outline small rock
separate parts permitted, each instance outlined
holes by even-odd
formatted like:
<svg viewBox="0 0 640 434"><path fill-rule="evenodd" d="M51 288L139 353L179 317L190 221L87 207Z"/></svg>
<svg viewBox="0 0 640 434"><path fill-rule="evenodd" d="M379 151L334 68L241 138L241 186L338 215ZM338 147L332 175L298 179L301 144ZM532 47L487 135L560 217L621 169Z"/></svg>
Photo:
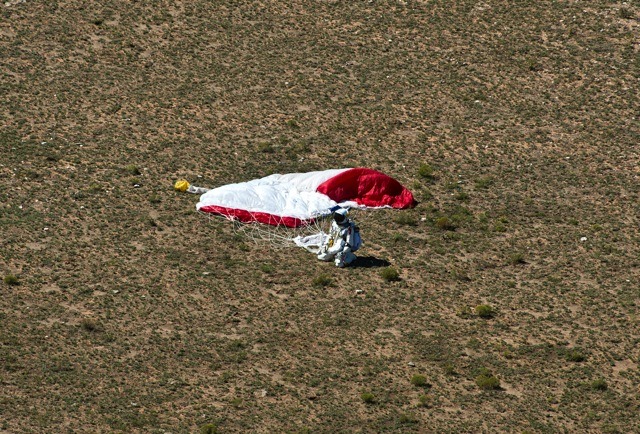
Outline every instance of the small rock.
<svg viewBox="0 0 640 434"><path fill-rule="evenodd" d="M416 366L414 362L410 362L407 364L411 367L415 367Z"/></svg>
<svg viewBox="0 0 640 434"><path fill-rule="evenodd" d="M580 241L583 242L587 241L587 237L582 237L581 236Z"/></svg>

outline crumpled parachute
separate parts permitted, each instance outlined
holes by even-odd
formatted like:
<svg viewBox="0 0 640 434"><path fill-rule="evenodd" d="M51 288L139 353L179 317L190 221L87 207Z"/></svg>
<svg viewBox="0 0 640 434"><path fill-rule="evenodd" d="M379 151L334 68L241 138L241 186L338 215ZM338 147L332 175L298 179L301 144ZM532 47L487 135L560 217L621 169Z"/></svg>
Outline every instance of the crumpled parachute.
<svg viewBox="0 0 640 434"><path fill-rule="evenodd" d="M221 215L230 219L245 222L256 222L278 226L296 227L303 226L319 217L328 215L337 205L346 208L371 208L390 207L402 209L414 206L416 202L411 192L394 179L376 170L365 168L349 168L345 169L334 169L304 173L276 174L242 183L225 185L208 191L202 195L196 208L201 211Z"/></svg>
<svg viewBox="0 0 640 434"><path fill-rule="evenodd" d="M275 174L262 178L240 183L224 185L210 190L190 185L187 181L179 180L175 186L176 190L202 194L196 208L201 212L222 216L237 223L234 228L255 240L270 241L273 246L290 246L292 242L313 252L326 240L328 229L323 228L323 219L338 208L363 209L388 207L402 209L414 207L416 202L411 192L390 176L370 168L344 168L303 173ZM297 233L292 233L291 228L300 228Z"/></svg>

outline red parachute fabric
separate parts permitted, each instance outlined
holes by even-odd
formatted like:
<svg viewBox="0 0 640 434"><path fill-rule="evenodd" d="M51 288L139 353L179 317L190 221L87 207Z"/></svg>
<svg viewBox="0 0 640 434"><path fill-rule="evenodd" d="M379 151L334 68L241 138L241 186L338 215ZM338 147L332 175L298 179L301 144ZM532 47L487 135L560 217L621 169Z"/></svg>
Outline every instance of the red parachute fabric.
<svg viewBox="0 0 640 434"><path fill-rule="evenodd" d="M199 211L215 214L217 214L244 222L256 222L269 225L278 226L282 225L287 227L294 228L307 225L313 220L305 220L293 217L280 216L265 212L251 212L243 209L223 207L221 206L210 205L201 207Z"/></svg>
<svg viewBox="0 0 640 434"><path fill-rule="evenodd" d="M326 195L336 202L353 201L361 205L369 207L381 207L388 206L399 209L404 209L414 207L416 202L411 192L390 176L372 169L364 168L353 168L345 171L331 178L320 185L316 191Z"/></svg>

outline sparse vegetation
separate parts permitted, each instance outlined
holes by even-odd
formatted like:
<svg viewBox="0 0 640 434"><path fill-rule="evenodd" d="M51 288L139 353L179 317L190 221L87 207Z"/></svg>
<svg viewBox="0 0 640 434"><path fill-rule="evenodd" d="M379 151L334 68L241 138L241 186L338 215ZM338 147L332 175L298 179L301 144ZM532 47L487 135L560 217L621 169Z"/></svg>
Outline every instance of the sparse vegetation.
<svg viewBox="0 0 640 434"><path fill-rule="evenodd" d="M457 314L460 318L468 319L469 318L473 317L473 313L474 313L472 308L468 306L463 306L458 309Z"/></svg>
<svg viewBox="0 0 640 434"><path fill-rule="evenodd" d="M638 413L638 178L638 2L406 2L223 2L196 0L185 2L71 2L6 0L0 4L0 266L16 280L0 283L0 431L14 433L59 432L169 433L216 432L536 432L640 432ZM354 265L341 270L300 248L272 249L255 229L197 212L198 196L173 191L172 184L181 178L208 189L265 176L346 167L368 167L387 173L412 190L418 204L410 210L383 209L352 212L367 242ZM484 321L475 306L488 302L497 315ZM411 384L412 374L424 374L432 389ZM390 283L382 274L388 266L398 272ZM367 405L359 393L376 393ZM279 235L300 232L279 227ZM483 378L476 366L490 368Z"/></svg>

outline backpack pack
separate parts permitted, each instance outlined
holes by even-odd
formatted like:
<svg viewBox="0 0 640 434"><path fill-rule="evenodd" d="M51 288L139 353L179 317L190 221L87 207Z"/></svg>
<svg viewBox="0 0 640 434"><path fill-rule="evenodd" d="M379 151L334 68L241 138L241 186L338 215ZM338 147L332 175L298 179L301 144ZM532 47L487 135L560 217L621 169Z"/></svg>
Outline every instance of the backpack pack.
<svg viewBox="0 0 640 434"><path fill-rule="evenodd" d="M358 226L352 223L351 224L351 230L353 231L352 240L351 251L353 252L358 250L362 245L362 239L360 234L360 230Z"/></svg>

